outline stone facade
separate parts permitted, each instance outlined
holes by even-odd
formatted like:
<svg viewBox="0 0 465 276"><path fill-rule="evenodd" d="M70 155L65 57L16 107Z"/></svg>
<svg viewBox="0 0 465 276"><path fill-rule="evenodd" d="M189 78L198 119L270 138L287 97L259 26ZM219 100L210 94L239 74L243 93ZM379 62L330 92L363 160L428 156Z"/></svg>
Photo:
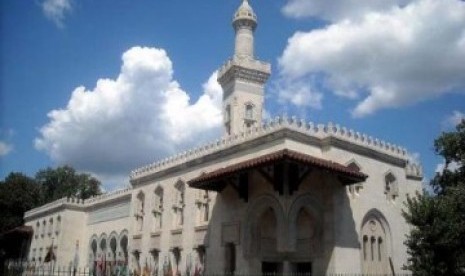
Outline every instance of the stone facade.
<svg viewBox="0 0 465 276"><path fill-rule="evenodd" d="M310 272L316 275L327 273L398 273L407 260L406 249L403 243L409 228L400 214L407 196L421 191L422 170L419 165L410 163L405 149L331 123L324 125L284 117L262 123L264 84L270 72L270 65L253 59L253 32L256 27L256 15L245 0L233 18L233 25L236 31L236 54L220 71L219 80L225 92L224 107L231 107L225 120L226 135L219 140L135 170L130 175L131 188L107 194L87 200L62 199L29 211L25 215L26 225L33 226L34 232L29 255L31 261L42 263L49 247L53 244L57 265L88 267L101 272L114 263L127 264L132 271L150 271L151 275L161 275L168 266L184 275L200 271L211 273ZM246 103L252 103L254 122L248 125ZM297 157L270 157L283 152L296 152Z"/></svg>

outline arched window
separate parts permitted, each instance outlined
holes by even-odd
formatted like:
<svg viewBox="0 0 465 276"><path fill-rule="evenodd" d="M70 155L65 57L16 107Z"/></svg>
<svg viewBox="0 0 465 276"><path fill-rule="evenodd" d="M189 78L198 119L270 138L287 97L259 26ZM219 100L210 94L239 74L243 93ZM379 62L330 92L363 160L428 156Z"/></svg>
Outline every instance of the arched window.
<svg viewBox="0 0 465 276"><path fill-rule="evenodd" d="M100 248L101 252L105 253L107 248L107 244L106 237L102 237L100 241Z"/></svg>
<svg viewBox="0 0 465 276"><path fill-rule="evenodd" d="M162 228L162 220L164 196L164 192L162 187L158 186L155 190L154 194L153 207L152 211L153 215L153 229L154 231L159 230Z"/></svg>
<svg viewBox="0 0 465 276"><path fill-rule="evenodd" d="M138 231L142 231L143 227L144 214L145 204L145 196L143 192L141 190L137 195L135 212L136 226L136 230Z"/></svg>
<svg viewBox="0 0 465 276"><path fill-rule="evenodd" d="M53 218L50 218L49 221L48 231L48 235L51 236L53 232Z"/></svg>
<svg viewBox="0 0 465 276"><path fill-rule="evenodd" d="M174 247L171 251L173 255L174 259L174 263L176 267L176 271L177 269L179 273L179 266L181 263L181 248L177 247Z"/></svg>
<svg viewBox="0 0 465 276"><path fill-rule="evenodd" d="M183 226L184 222L184 218L185 196L185 185L183 181L179 180L175 185L175 196L173 204L174 219L173 224L174 222L174 228L178 228Z"/></svg>
<svg viewBox="0 0 465 276"><path fill-rule="evenodd" d="M349 185L347 189L348 189L348 193L353 197L360 195L360 193L363 188L363 183L354 183L356 184ZM346 167L355 172L359 172L361 171L361 167L360 166L355 160L351 160Z"/></svg>
<svg viewBox="0 0 465 276"><path fill-rule="evenodd" d="M225 122L229 122L231 118L231 109L230 105L227 105L225 108L225 112L224 116Z"/></svg>
<svg viewBox="0 0 465 276"><path fill-rule="evenodd" d="M141 252L139 250L135 250L132 252L133 256L133 268L135 269L134 274L137 275L141 275L141 267L140 258Z"/></svg>
<svg viewBox="0 0 465 276"><path fill-rule="evenodd" d="M117 250L117 243L116 236L112 236L110 239L110 243L109 243L111 254L112 252L111 256L113 259L113 261L116 261L117 253L116 254Z"/></svg>
<svg viewBox="0 0 465 276"><path fill-rule="evenodd" d="M231 133L231 109L230 105L227 105L225 109L224 117L225 129L227 134L230 135Z"/></svg>
<svg viewBox="0 0 465 276"><path fill-rule="evenodd" d="M197 220L198 224L203 224L209 221L210 205L210 201L209 192L205 190L199 190L197 194L196 204L197 206Z"/></svg>
<svg viewBox="0 0 465 276"><path fill-rule="evenodd" d="M385 220L378 211L367 214L364 219L361 230L362 258L362 272L365 274L389 274L389 258L387 244L386 244L389 239L389 228Z"/></svg>
<svg viewBox="0 0 465 276"><path fill-rule="evenodd" d="M245 105L244 122L246 127L248 128L254 125L254 124L256 120L255 116L254 105L250 103L248 103Z"/></svg>
<svg viewBox="0 0 465 276"><path fill-rule="evenodd" d="M55 229L56 235L58 235L61 229L61 216L58 216L56 220L56 224Z"/></svg>
<svg viewBox="0 0 465 276"><path fill-rule="evenodd" d="M160 251L157 249L152 249L148 252L150 252L151 258L151 265L153 273L153 274L150 275L159 275L159 270L160 264L159 266L160 258Z"/></svg>
<svg viewBox="0 0 465 276"><path fill-rule="evenodd" d="M390 200L394 201L399 194L398 189L398 185L396 177L390 172L385 175L385 189L384 191L388 200Z"/></svg>
<svg viewBox="0 0 465 276"><path fill-rule="evenodd" d="M205 270L206 258L206 247L203 245L201 245L196 248L195 249L196 256L194 260L195 265L194 266L199 273L200 275L204 275Z"/></svg>
<svg viewBox="0 0 465 276"><path fill-rule="evenodd" d="M42 229L41 236L44 237L45 236L46 228L46 222L44 219L42 225Z"/></svg>
<svg viewBox="0 0 465 276"><path fill-rule="evenodd" d="M249 120L253 120L254 118L254 106L251 104L249 103L245 105L245 119Z"/></svg>
<svg viewBox="0 0 465 276"><path fill-rule="evenodd" d="M38 220L36 223L35 236L36 240L38 238L40 229L40 223Z"/></svg>
<svg viewBox="0 0 465 276"><path fill-rule="evenodd" d="M124 233L120 240L120 247L124 257L124 262L127 266L128 260L128 238L126 233Z"/></svg>
<svg viewBox="0 0 465 276"><path fill-rule="evenodd" d="M97 260L98 243L97 241L98 237L95 235L91 238L90 247L90 251L91 253L89 255L89 267L96 269L95 268Z"/></svg>

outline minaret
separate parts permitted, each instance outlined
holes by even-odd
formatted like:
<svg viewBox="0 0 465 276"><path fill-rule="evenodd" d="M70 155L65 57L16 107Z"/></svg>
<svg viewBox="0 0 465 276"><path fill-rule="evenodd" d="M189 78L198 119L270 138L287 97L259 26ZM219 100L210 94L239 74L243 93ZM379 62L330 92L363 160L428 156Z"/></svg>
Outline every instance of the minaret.
<svg viewBox="0 0 465 276"><path fill-rule="evenodd" d="M218 80L223 90L223 114L225 130L226 135L238 134L253 126L257 126L261 125L262 115L264 100L264 86L271 72L271 64L254 59L254 32L257 26L257 18L253 10L247 0L244 0L234 15L232 23L235 31L235 50L233 58L229 60L219 69Z"/></svg>

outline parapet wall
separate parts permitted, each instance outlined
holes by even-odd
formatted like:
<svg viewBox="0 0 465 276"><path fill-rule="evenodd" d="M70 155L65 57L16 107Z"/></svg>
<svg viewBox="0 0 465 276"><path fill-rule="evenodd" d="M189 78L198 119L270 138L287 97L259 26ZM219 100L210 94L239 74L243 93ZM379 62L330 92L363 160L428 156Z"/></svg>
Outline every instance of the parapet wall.
<svg viewBox="0 0 465 276"><path fill-rule="evenodd" d="M290 117L283 116L265 122L262 126L251 128L244 132L237 134L226 136L211 143L203 145L137 169L131 172L130 179L137 179L184 163L228 148L284 129L289 129L321 140L331 138L335 138L360 146L397 158L404 160L406 164L405 168L406 176L415 179L422 179L423 173L421 165L409 161L410 156L405 148L378 139L332 123L325 124L316 124L302 120L298 120L294 117ZM63 198L28 211L25 214L25 218L63 206L76 209L85 209L103 202L121 197L131 193L132 189L129 188L107 193L84 200L73 198Z"/></svg>
<svg viewBox="0 0 465 276"><path fill-rule="evenodd" d="M113 192L107 193L101 195L95 196L85 200L69 197L62 198L55 201L51 202L30 210L25 213L24 217L26 218L34 216L40 213L46 212L57 208L62 207L73 209L80 209L84 210L95 205L103 202L121 197L126 195L131 194L132 188L125 188L127 189L118 190Z"/></svg>
<svg viewBox="0 0 465 276"><path fill-rule="evenodd" d="M241 143L284 129L289 129L320 140L333 137L345 141L349 143L367 148L386 155L405 160L406 164L405 170L408 177L418 178L422 178L422 168L420 164L411 163L409 160L410 155L405 148L378 139L332 123L325 124L316 124L303 120L299 120L294 117L290 117L283 116L266 122L261 126L251 128L245 132L224 137L211 143L189 150L137 169L131 172L130 178L134 179L146 176L181 164L212 153L217 152Z"/></svg>

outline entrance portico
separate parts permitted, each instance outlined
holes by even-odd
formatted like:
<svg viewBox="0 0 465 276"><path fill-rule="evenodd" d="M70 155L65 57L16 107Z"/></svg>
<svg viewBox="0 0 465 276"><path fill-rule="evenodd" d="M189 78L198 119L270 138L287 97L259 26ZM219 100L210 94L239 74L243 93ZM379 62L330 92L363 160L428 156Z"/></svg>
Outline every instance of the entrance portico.
<svg viewBox="0 0 465 276"><path fill-rule="evenodd" d="M331 224L324 218L328 208L321 191L310 187L316 182L322 182L317 185L325 185L324 174L330 172L332 179L343 185L352 184L366 180L366 175L340 164L290 150L283 149L222 168L202 175L190 181L189 185L194 188L215 191L221 194L225 188L229 186L237 193L238 199L247 205L241 224L241 252L248 265L248 273L311 273L319 268L325 253L324 242L324 227ZM273 188L258 190L254 185L259 186L258 180Z"/></svg>

